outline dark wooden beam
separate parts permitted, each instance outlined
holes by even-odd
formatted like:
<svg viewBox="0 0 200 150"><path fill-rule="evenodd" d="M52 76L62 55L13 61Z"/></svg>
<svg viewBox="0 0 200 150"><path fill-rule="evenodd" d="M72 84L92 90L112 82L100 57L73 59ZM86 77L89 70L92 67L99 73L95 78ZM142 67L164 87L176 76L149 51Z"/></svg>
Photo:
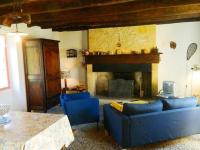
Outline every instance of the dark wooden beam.
<svg viewBox="0 0 200 150"><path fill-rule="evenodd" d="M156 24L164 22L168 22L181 21L187 21L192 20L190 21L199 20L200 16L200 4L198 5L187 5L175 7L166 8L162 8L147 10L145 10L141 12L133 13L118 15L110 15L97 17L87 18L81 19L81 18L73 20L69 20L67 19L63 21L57 22L47 22L40 25L44 28L51 28L51 27L55 29L57 28L61 29L62 27L71 26L69 27L78 26L97 27L104 26L102 27L111 26L118 26L135 25L152 24Z"/></svg>
<svg viewBox="0 0 200 150"><path fill-rule="evenodd" d="M4 7L7 6L12 5L13 1L14 0L1 0L0 3L0 7Z"/></svg>
<svg viewBox="0 0 200 150"><path fill-rule="evenodd" d="M94 26L88 25L70 26L56 27L51 29L54 31L59 31L57 32L68 31L79 31L91 29L103 28L118 27L136 26L137 26L142 24L140 24L129 22L121 23L117 22L117 23L106 24L92 25ZM196 18L194 19L182 19L170 20L162 21L154 20L150 22L145 21L142 25L149 25L158 24L156 25L163 24L170 24L184 22L193 22L200 21L200 18ZM157 23L152 23L152 22L156 22Z"/></svg>
<svg viewBox="0 0 200 150"><path fill-rule="evenodd" d="M114 27L134 26L139 25L159 24L179 23L180 22L191 22L200 21L200 15L199 13L197 14L191 14L191 16L186 16L188 17L184 18L181 16L166 16L161 18L157 18L145 19L142 21L134 21L113 22L108 23L108 21L105 25L105 23L100 23L96 24L94 23L87 23L76 25L68 25L60 27L55 27L54 26L53 31L71 31L84 30L97 28ZM195 16L197 17L194 17Z"/></svg>
<svg viewBox="0 0 200 150"><path fill-rule="evenodd" d="M161 8L168 8L175 7L179 6L192 5L191 7L195 5L199 5L200 1L194 0L190 1L186 0L178 1L170 1L166 2L166 0L154 0L152 3L152 0L140 0L138 1L133 1L125 3L118 4L106 6L97 6L95 7L72 10L68 10L55 13L45 13L32 15L32 25L36 25L39 23L54 21L62 21L67 19L70 20L77 20L81 19L88 18L103 16L113 15L128 14L132 13L141 12L141 16L142 15L142 11L147 10L151 10Z"/></svg>
<svg viewBox="0 0 200 150"><path fill-rule="evenodd" d="M89 26L88 25L86 26L82 25L84 26L67 26L60 28L52 28L52 31L56 31L60 32L65 31L79 31L86 30L94 28L94 27ZM100 27L95 27L96 28L102 28L102 26Z"/></svg>
<svg viewBox="0 0 200 150"><path fill-rule="evenodd" d="M151 24L170 23L174 22L195 21L199 20L200 16L200 0L169 0L171 1L163 0L22 0L22 6L24 13L31 14L32 22L31 26L40 26L43 28L53 28L53 30L63 31L64 30L76 30L94 28L108 27L121 26L138 25ZM12 0L2 0L0 3L0 16L7 14L12 12Z"/></svg>
<svg viewBox="0 0 200 150"><path fill-rule="evenodd" d="M24 0L22 3L22 8L24 13L34 14L49 13L59 12L61 11L75 9L88 8L98 6L104 6L122 3L124 3L128 1L135 1L133 0L92 0ZM13 9L13 0L8 0L8 2L5 1L1 3L0 1L0 16L3 15L10 13Z"/></svg>

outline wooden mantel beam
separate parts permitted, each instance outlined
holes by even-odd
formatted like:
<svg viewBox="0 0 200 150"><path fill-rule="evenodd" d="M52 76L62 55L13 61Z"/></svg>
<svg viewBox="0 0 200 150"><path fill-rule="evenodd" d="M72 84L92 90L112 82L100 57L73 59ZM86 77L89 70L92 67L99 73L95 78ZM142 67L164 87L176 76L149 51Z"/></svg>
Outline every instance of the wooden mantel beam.
<svg viewBox="0 0 200 150"><path fill-rule="evenodd" d="M148 54L130 54L112 55L91 55L85 56L85 60L86 64L121 64L123 61L123 64L144 64L159 63L160 61L160 54L162 53L150 53Z"/></svg>

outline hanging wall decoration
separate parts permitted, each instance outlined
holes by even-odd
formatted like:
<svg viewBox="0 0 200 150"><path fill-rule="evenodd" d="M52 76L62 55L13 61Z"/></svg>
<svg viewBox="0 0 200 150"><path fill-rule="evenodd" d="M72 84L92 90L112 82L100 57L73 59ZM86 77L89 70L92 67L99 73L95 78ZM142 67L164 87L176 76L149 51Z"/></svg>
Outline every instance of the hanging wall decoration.
<svg viewBox="0 0 200 150"><path fill-rule="evenodd" d="M75 49L69 49L67 50L66 51L68 59L69 58L77 57L77 50Z"/></svg>
<svg viewBox="0 0 200 150"><path fill-rule="evenodd" d="M173 41L171 41L170 44L170 48L175 49L176 49L176 43Z"/></svg>
<svg viewBox="0 0 200 150"><path fill-rule="evenodd" d="M197 44L195 43L191 43L188 48L187 51L187 55L186 56L188 62L192 56L193 56L197 49Z"/></svg>
<svg viewBox="0 0 200 150"><path fill-rule="evenodd" d="M191 58L195 53L197 49L197 44L195 43L191 43L188 47L186 55L186 61L187 59L186 64L186 76L188 76L188 65L189 61ZM187 95L188 81L187 79L186 81L185 96ZM192 93L192 87L191 89L191 95Z"/></svg>

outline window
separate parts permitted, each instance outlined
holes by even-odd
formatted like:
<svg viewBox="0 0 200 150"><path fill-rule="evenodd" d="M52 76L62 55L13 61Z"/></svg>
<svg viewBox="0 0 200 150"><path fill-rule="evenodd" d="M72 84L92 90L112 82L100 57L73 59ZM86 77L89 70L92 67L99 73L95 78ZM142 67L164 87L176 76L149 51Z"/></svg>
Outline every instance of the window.
<svg viewBox="0 0 200 150"><path fill-rule="evenodd" d="M8 75L7 60L6 53L5 36L1 35L0 36L0 90L4 89L9 87Z"/></svg>

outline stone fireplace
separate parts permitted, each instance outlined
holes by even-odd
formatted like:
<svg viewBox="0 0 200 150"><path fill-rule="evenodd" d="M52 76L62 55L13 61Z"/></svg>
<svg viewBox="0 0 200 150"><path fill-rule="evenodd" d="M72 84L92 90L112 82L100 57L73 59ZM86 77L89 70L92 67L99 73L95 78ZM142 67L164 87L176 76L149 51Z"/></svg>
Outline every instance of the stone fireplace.
<svg viewBox="0 0 200 150"><path fill-rule="evenodd" d="M148 59L140 59L140 61L136 60L140 57L137 57L137 59L130 59L130 63L126 58L126 61L118 61L110 59L111 62L109 64L109 60L105 58L108 57L114 57L118 55L107 56L105 57L102 55L100 56L89 56L92 60L86 56L87 70L87 83L88 91L95 95L100 96L125 98L128 97L130 98L135 97L143 97L148 98L154 96L159 92L157 87L158 83L157 74L158 74L157 67L158 66L154 59L157 57L154 57L152 61ZM99 63L99 57L103 57L103 61ZM123 55L122 54L120 60L122 60ZM156 62L159 62L159 56L157 61ZM98 59L94 59L94 57L97 57ZM132 54L129 55L132 56Z"/></svg>

